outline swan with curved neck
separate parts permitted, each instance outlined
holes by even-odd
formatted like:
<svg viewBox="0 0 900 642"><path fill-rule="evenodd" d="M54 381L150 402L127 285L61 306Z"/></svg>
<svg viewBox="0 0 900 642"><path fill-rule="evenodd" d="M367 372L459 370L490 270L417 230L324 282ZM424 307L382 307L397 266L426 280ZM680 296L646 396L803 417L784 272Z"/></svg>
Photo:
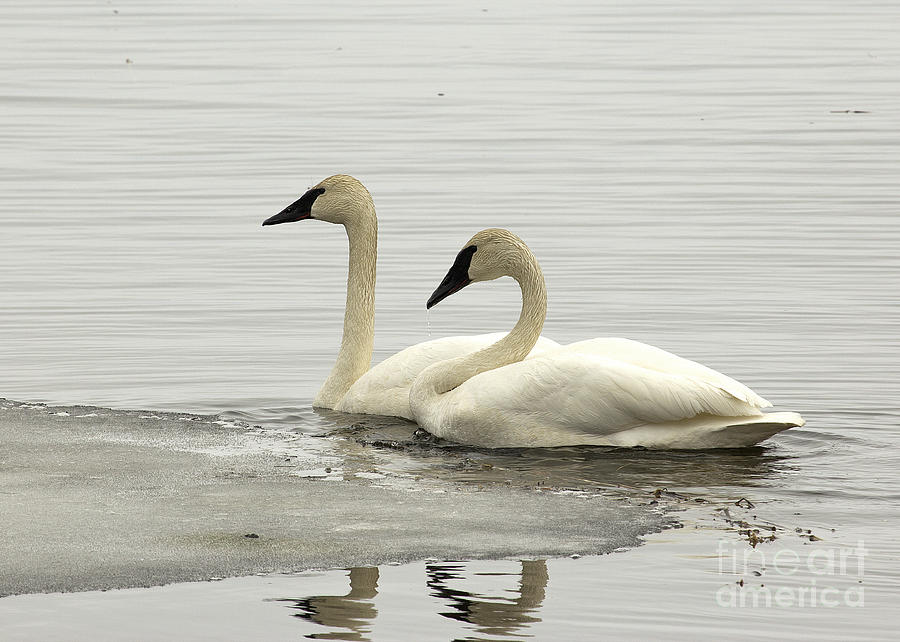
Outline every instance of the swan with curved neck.
<svg viewBox="0 0 900 642"><path fill-rule="evenodd" d="M506 337L481 350L425 368L410 389L410 406L415 422L436 436L485 447L532 447L586 444L659 448L699 448L740 447L755 444L780 431L805 423L799 415L790 412L764 413L760 410L771 405L744 385L702 365L648 345L620 338L587 340L528 356L541 331L546 311L546 290L539 263L524 242L508 230L488 229L477 233L460 251L452 267L427 302L428 308L472 283L512 275L522 291L522 307L518 323Z"/></svg>
<svg viewBox="0 0 900 642"><path fill-rule="evenodd" d="M395 416L410 419L409 389L416 376L428 365L478 350L493 343L502 335L491 334L442 338L417 344L403 350L370 369L374 343L374 302L376 271L378 224L373 200L369 192L359 180L349 175L336 175L325 179L280 212L264 221L264 226L307 220L319 220L344 226L349 242L349 265L347 281L346 303L341 344L334 366L314 399L313 406L346 412ZM538 350L558 346L555 342L540 338Z"/></svg>

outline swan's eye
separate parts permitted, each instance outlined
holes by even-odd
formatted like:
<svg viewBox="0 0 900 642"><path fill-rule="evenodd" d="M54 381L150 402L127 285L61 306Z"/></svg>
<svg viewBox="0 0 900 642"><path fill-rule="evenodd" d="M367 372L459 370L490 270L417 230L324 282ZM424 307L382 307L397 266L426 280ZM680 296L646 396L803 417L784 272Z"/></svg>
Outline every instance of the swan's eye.
<svg viewBox="0 0 900 642"><path fill-rule="evenodd" d="M476 245L470 245L459 252L453 264L441 283L438 287L432 294L426 304L429 309L448 296L458 291L472 282L468 273L471 262L472 255L477 251Z"/></svg>
<svg viewBox="0 0 900 642"><path fill-rule="evenodd" d="M477 245L470 245L460 251L457 257L457 262L465 261L466 268L470 265L472 256L477 250Z"/></svg>
<svg viewBox="0 0 900 642"><path fill-rule="evenodd" d="M464 276L468 279L468 272L471 265L472 258L474 254L478 249L476 245L469 245L459 252L451 269L454 272L461 278Z"/></svg>
<svg viewBox="0 0 900 642"><path fill-rule="evenodd" d="M321 194L325 192L325 188L316 188L307 191L301 198L288 206L279 213L263 222L264 226L298 221L311 218L311 211L313 203Z"/></svg>
<svg viewBox="0 0 900 642"><path fill-rule="evenodd" d="M470 245L459 252L449 272L448 276L453 275L458 279L468 279L468 273L471 263L472 257L477 250L477 245Z"/></svg>

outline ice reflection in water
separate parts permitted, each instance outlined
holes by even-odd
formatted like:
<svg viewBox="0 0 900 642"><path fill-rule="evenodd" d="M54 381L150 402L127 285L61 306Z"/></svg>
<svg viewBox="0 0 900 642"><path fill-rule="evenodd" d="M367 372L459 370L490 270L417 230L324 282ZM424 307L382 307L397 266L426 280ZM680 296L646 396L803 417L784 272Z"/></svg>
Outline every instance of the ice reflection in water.
<svg viewBox="0 0 900 642"><path fill-rule="evenodd" d="M378 567L358 567L349 569L350 592L342 596L314 596L300 599L286 598L279 601L292 603L291 608L297 610L294 616L325 626L342 630L323 633L317 633L305 636L312 639L359 641L369 640L370 624L376 617L378 612L371 600L377 595L379 572Z"/></svg>

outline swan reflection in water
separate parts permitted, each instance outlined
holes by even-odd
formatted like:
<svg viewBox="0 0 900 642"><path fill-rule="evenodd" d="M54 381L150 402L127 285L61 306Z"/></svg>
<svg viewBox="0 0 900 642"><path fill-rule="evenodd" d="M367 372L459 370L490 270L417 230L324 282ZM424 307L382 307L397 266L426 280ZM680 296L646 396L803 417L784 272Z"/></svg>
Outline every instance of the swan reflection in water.
<svg viewBox="0 0 900 642"><path fill-rule="evenodd" d="M650 491L658 487L705 488L724 487L745 488L793 471L798 454L808 457L814 448L816 454L827 447L829 442L819 442L806 433L789 431L781 436L779 448L756 446L740 449L719 449L695 451L678 450L668 451L597 446L576 446L549 448L483 449L440 440L416 430L417 425L397 418L356 415L317 409L310 411L319 433L343 438L331 443L345 460L353 463L360 471L380 467L384 452L390 452L393 465L403 465L410 475L448 480L454 483L500 484L527 487L538 485L563 488L612 489L631 488Z"/></svg>
<svg viewBox="0 0 900 642"><path fill-rule="evenodd" d="M294 616L331 628L344 629L325 633L316 633L305 637L315 639L358 641L366 641L371 639L365 636L370 632L369 624L376 618L378 612L371 600L377 595L379 572L378 567L357 567L349 569L350 592L342 596L314 596L300 599L286 598L277 601L294 603L290 607L297 610Z"/></svg>
<svg viewBox="0 0 900 642"><path fill-rule="evenodd" d="M522 629L542 620L536 615L543 602L548 581L547 563L543 560L522 560L519 585L516 597L493 597L451 587L458 580L462 580L465 563L456 562L426 563L427 584L430 594L445 601L454 610L440 613L444 617L472 624L478 633L493 636L504 636L515 635ZM476 575L514 575L510 573L479 573ZM479 638L465 638L473 641Z"/></svg>
<svg viewBox="0 0 900 642"><path fill-rule="evenodd" d="M425 564L426 584L429 595L440 600L439 615L471 625L477 634L490 636L485 638L467 637L468 640L492 640L499 636L527 636L522 630L542 619L536 615L543 602L548 581L548 571L544 560L528 561L523 559L519 573L499 572L475 573L476 576L519 576L518 589L506 589L515 596L492 596L462 589L466 562L430 562ZM332 640L365 641L378 612L372 601L378 593L379 569L370 567L349 568L350 592L341 596L313 596L305 598L285 598L276 601L290 603L294 616L328 627L331 631L309 634L307 638ZM397 608L406 608L402 600ZM443 611L448 605L451 610Z"/></svg>

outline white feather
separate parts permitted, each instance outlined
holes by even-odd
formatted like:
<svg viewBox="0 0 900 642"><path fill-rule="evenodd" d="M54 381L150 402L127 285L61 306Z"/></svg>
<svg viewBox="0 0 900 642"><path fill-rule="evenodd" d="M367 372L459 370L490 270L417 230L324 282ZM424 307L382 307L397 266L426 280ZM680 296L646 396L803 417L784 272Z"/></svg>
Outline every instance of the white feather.
<svg viewBox="0 0 900 642"><path fill-rule="evenodd" d="M508 275L516 278L522 288L523 306L519 322L507 336L481 351L427 367L415 381L410 393L411 411L418 424L439 437L486 447L536 447L586 444L659 448L701 448L740 447L755 444L780 431L805 423L797 413L762 413L770 403L739 382L705 366L648 345L622 338L599 338L541 351L524 358L539 334L545 314L546 294L538 263L522 240L505 230L483 230L465 245L477 247L467 274L472 282Z"/></svg>
<svg viewBox="0 0 900 642"><path fill-rule="evenodd" d="M346 303L341 347L332 370L313 401L313 406L355 413L394 416L410 419L409 390L414 379L429 365L480 350L501 338L503 333L444 338L425 342L409 347L370 369L374 339L374 299L376 271L378 225L374 204L370 194L360 181L348 175L335 175L322 180L309 192L319 192L310 205L309 218L341 225L345 228L349 243L349 262ZM541 339L535 351L558 346L555 342Z"/></svg>
<svg viewBox="0 0 900 642"><path fill-rule="evenodd" d="M409 403L409 393L412 383L421 372L430 365L475 352L489 346L503 337L504 332L479 335L446 337L413 345L384 360L360 377L343 396L334 409L342 412L393 416L412 419ZM541 337L531 354L539 354L548 349L559 348L559 343Z"/></svg>
<svg viewBox="0 0 900 642"><path fill-rule="evenodd" d="M436 436L487 447L536 447L584 444L665 448L701 448L749 446L779 431L804 422L794 413L761 414L761 405L742 400L725 387L717 385L716 380L725 380L748 392L755 399L763 400L740 384L719 373L704 367L712 376L701 378L678 372L700 365L660 350L667 357L644 367L582 350L575 344L544 352L523 361L478 374L442 396L417 420ZM660 367L680 365L665 373ZM639 343L650 352L658 349Z"/></svg>

